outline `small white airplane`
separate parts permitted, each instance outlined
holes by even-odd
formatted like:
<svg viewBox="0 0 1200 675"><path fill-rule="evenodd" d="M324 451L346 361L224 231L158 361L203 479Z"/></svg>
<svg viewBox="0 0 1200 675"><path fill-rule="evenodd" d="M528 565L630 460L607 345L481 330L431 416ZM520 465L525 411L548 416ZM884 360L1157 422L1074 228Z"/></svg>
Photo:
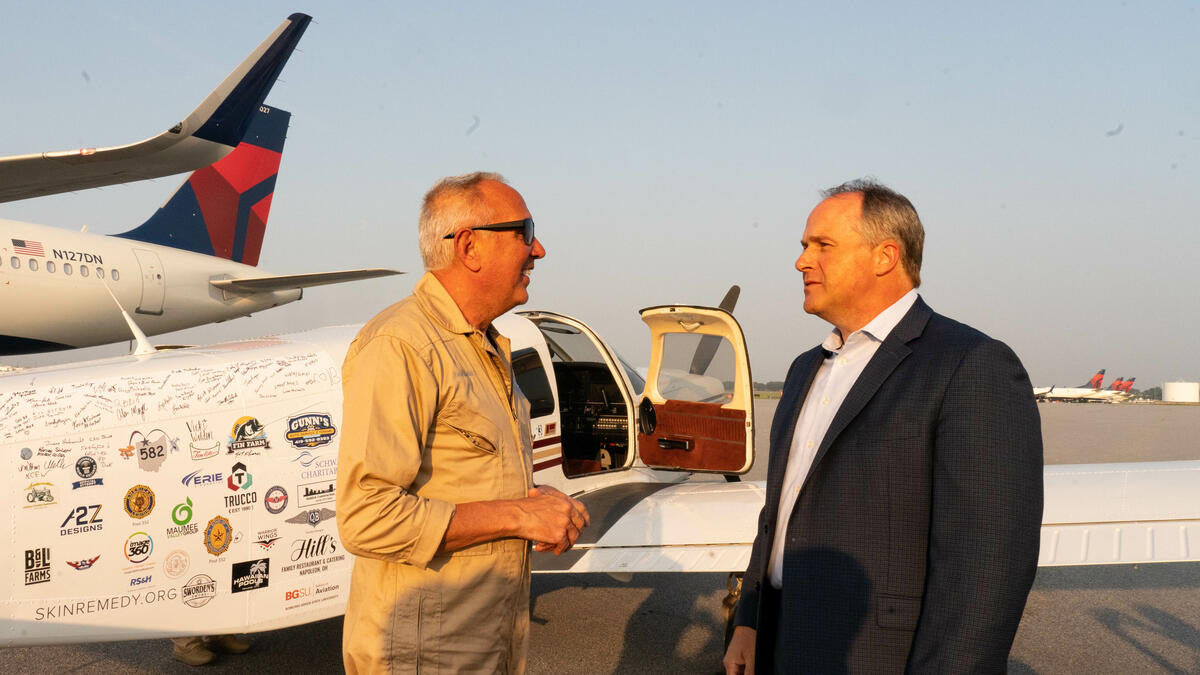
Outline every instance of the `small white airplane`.
<svg viewBox="0 0 1200 675"><path fill-rule="evenodd" d="M383 268L270 277L257 267L290 114L264 105L265 98L310 21L309 15L292 14L182 122L155 137L131 145L0 158L0 202L147 179L196 169L175 194L142 225L113 237L0 219L0 303L7 311L0 333L0 356L106 344L128 338L128 329L117 306L138 316L140 329L152 335L239 317L300 299L304 287L396 274Z"/></svg>
<svg viewBox="0 0 1200 675"><path fill-rule="evenodd" d="M1110 403L1120 402L1132 397L1132 385L1135 378L1131 378L1127 384L1121 377L1114 381L1110 389L1103 389L1103 380L1106 370L1101 368L1086 384L1076 387L1036 387L1032 390L1037 401L1105 402Z"/></svg>

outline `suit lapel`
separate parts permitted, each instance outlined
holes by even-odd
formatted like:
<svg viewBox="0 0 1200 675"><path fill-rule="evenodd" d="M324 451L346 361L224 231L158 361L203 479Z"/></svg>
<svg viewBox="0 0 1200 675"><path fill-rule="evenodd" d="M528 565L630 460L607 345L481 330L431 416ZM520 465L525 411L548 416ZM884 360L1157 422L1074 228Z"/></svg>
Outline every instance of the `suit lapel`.
<svg viewBox="0 0 1200 675"><path fill-rule="evenodd" d="M804 354L795 367L795 372L802 375L793 386L785 389L778 405L776 416L785 415L777 428L773 428L769 459L768 486L768 499L772 501L768 513L772 515L777 511L778 499L785 473L792 439L801 409L824 357L824 350L819 346Z"/></svg>
<svg viewBox="0 0 1200 675"><path fill-rule="evenodd" d="M907 343L920 336L932 312L919 296L914 304L881 344L850 390L831 423L818 449L809 471L810 476L842 432L870 401L899 364L912 352Z"/></svg>

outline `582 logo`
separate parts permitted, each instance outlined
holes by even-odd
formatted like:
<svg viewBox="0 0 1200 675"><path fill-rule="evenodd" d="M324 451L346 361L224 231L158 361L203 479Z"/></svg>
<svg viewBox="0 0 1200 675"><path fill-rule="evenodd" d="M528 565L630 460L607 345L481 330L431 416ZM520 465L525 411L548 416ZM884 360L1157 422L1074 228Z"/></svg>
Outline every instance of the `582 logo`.
<svg viewBox="0 0 1200 675"><path fill-rule="evenodd" d="M101 504L79 506L72 508L60 526L60 536L70 535L101 530L103 521L100 517Z"/></svg>

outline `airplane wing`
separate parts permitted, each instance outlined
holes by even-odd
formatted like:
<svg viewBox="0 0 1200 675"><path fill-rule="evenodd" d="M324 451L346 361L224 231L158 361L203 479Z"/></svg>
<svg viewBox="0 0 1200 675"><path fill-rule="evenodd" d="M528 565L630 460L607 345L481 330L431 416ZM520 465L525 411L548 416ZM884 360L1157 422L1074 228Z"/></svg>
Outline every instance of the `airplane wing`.
<svg viewBox="0 0 1200 675"><path fill-rule="evenodd" d="M235 293L255 293L295 289L402 274L403 272L388 269L372 268L365 269L318 273L270 276L250 278L211 280L210 284L220 289Z"/></svg>
<svg viewBox="0 0 1200 675"><path fill-rule="evenodd" d="M291 15L265 40L194 110L181 122L154 137L129 145L40 153L0 158L0 202L5 202L160 177L192 170L215 163L236 147L255 111L260 108L311 19L308 15L297 13Z"/></svg>

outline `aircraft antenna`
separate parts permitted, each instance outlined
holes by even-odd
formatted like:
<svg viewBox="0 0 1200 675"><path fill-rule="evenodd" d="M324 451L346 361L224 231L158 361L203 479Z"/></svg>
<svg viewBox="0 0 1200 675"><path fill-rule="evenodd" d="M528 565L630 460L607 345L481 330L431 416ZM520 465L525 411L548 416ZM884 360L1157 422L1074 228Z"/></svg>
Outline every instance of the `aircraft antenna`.
<svg viewBox="0 0 1200 675"><path fill-rule="evenodd" d="M107 284L102 281L102 285L116 304L135 339L138 345L132 355L146 355L155 353L156 350L142 330L137 325L132 318L125 310Z"/></svg>

